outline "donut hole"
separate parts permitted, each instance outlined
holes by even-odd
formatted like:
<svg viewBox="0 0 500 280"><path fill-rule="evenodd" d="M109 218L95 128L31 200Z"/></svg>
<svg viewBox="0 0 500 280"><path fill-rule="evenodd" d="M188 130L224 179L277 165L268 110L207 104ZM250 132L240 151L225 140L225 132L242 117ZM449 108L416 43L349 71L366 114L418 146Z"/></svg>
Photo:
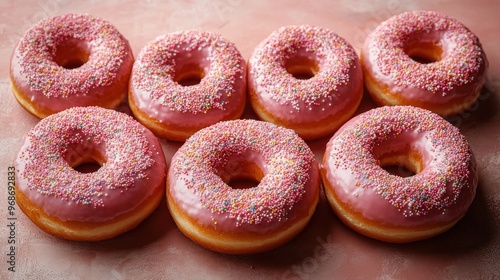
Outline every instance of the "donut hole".
<svg viewBox="0 0 500 280"><path fill-rule="evenodd" d="M264 176L262 170L254 162L244 161L238 160L240 161L229 161L224 167L221 171L220 176L225 183L234 189L247 189L257 187Z"/></svg>
<svg viewBox="0 0 500 280"><path fill-rule="evenodd" d="M101 168L102 164L96 160L92 158L93 159L88 160L84 162L80 162L80 163L71 167L76 171L77 171L81 173L92 173L97 171Z"/></svg>
<svg viewBox="0 0 500 280"><path fill-rule="evenodd" d="M80 67L84 65L89 59L90 53L86 42L78 39L72 38L64 41L58 45L57 44L54 60L58 65L66 69L75 69Z"/></svg>
<svg viewBox="0 0 500 280"><path fill-rule="evenodd" d="M305 80L313 78L319 71L319 67L316 61L304 56L293 57L288 59L285 63L285 70L295 78L301 80Z"/></svg>
<svg viewBox="0 0 500 280"><path fill-rule="evenodd" d="M437 43L424 41L418 41L407 45L404 51L411 59L419 63L423 64L427 64L437 62L442 59L443 50Z"/></svg>
<svg viewBox="0 0 500 280"><path fill-rule="evenodd" d="M417 151L412 149L407 149L399 151L393 151L382 154L376 155L379 161L379 164L384 170L393 175L401 177L410 177L417 174L421 172L423 168L422 163L422 158L421 154Z"/></svg>
<svg viewBox="0 0 500 280"><path fill-rule="evenodd" d="M240 176L238 177L232 177L227 183L231 188L236 189L248 189L253 188L258 186L260 182L254 178L250 176L244 177L246 176Z"/></svg>
<svg viewBox="0 0 500 280"><path fill-rule="evenodd" d="M99 151L95 145L91 141L87 141L79 144L70 144L67 146L67 150L64 156L64 159L72 169L81 173L91 173L96 172L102 167L105 162L103 155Z"/></svg>
<svg viewBox="0 0 500 280"><path fill-rule="evenodd" d="M410 177L416 174L416 173L411 170L407 167L402 165L386 165L388 166L383 166L383 169L390 173L390 174L405 178L408 177Z"/></svg>
<svg viewBox="0 0 500 280"><path fill-rule="evenodd" d="M200 66L196 64L187 64L185 65L184 65L179 69L175 71L174 80L176 82L180 85L185 86L191 86L199 84L204 77L205 75L204 69Z"/></svg>

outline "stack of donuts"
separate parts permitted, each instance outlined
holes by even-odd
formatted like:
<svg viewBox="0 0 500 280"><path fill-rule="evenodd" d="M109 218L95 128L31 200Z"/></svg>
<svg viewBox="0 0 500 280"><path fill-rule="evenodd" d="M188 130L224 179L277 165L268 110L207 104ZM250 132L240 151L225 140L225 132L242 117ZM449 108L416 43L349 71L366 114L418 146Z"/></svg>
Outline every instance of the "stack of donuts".
<svg viewBox="0 0 500 280"><path fill-rule="evenodd" d="M90 15L68 14L45 19L27 31L13 51L10 72L13 92L20 105L41 120L26 136L16 158L16 200L23 212L44 231L66 239L94 241L112 238L135 227L153 212L165 196L169 210L180 231L200 245L219 252L235 254L262 252L276 248L289 241L306 227L320 201L321 188L336 215L353 230L378 240L401 243L425 239L446 231L462 218L474 199L478 178L474 155L465 137L444 118L464 111L476 101L483 85L488 64L479 39L459 21L437 12L415 11L397 15L380 24L366 39L359 57L350 43L334 32L318 26L283 26L261 41L246 61L234 44L216 33L192 30L161 35L144 46L135 59L128 42L118 30L107 21ZM330 136L321 164L317 162L306 141ZM183 143L168 165L158 137ZM378 107L356 115L365 90ZM240 119L248 102L259 119ZM79 169L87 161L98 166L89 172ZM122 103L131 108L130 115L115 110ZM252 186L237 185L238 180L252 181ZM406 170L409 175L391 171L391 167Z"/></svg>

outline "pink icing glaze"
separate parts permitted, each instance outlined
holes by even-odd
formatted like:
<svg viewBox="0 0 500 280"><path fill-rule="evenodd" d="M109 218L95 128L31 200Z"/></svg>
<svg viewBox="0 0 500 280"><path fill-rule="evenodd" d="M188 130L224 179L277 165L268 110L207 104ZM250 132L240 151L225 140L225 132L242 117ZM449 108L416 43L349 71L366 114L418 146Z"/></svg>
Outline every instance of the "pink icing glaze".
<svg viewBox="0 0 500 280"><path fill-rule="evenodd" d="M319 195L319 172L317 163L312 152L305 142L292 131L266 122L251 120L236 120L222 122L201 130L188 139L173 157L168 176L168 185L167 192L190 217L194 217L201 225L209 225L222 232L264 232L276 229L286 220L292 220L309 209ZM257 164L264 174L258 186L246 189L233 189L221 179L221 173L236 174L240 172L242 167L236 163L241 160Z"/></svg>
<svg viewBox="0 0 500 280"><path fill-rule="evenodd" d="M15 160L16 171L16 185L32 202L48 214L65 221L104 222L132 210L154 193L157 188L161 188L166 172L166 163L162 149L156 137L149 131L128 115L112 110L95 107L75 107L50 116L40 121L27 135ZM91 173L80 173L70 166L76 164L93 152L99 154L103 162L101 168Z"/></svg>
<svg viewBox="0 0 500 280"><path fill-rule="evenodd" d="M364 69L380 84L387 87L391 93L397 94L406 100L429 102L433 104L448 104L458 96L478 94L485 80L485 74L488 64L486 57L478 38L459 21L437 12L429 11L413 11L394 16L381 24L367 37L362 50L362 57ZM441 60L432 63L424 64L415 61L405 52L405 48L417 41L432 43L442 48Z"/></svg>
<svg viewBox="0 0 500 280"><path fill-rule="evenodd" d="M243 107L246 99L246 75L245 71L246 63L234 44L216 34L202 31L183 31L160 36L145 46L139 54L132 71L130 86L130 93L139 110L162 123L172 124L178 126L200 126L205 127L227 118ZM191 65L203 70L204 75L199 84L187 86L179 84L174 78L184 67Z"/></svg>
<svg viewBox="0 0 500 280"><path fill-rule="evenodd" d="M349 205L355 212L372 221L389 225L407 227L430 225L437 223L449 223L462 217L472 202L476 192L477 182L476 164L474 156L465 138L458 129L437 115L426 110L409 106L387 106L371 110L352 119L341 128L332 138L327 145L322 166L326 179L333 188L328 190L334 192L342 202ZM393 151L400 151L408 146L421 153L423 170L415 175L405 178L390 174L380 166L378 155Z"/></svg>
<svg viewBox="0 0 500 280"><path fill-rule="evenodd" d="M133 56L128 41L107 21L89 15L67 14L45 19L28 30L20 40L13 53L10 67L12 82L18 90L22 91L38 107L58 112L71 107L97 105L101 96L113 94L120 96L127 92L127 83L133 63ZM56 57L61 48L75 48L89 53L88 61L79 67L72 69L66 69L56 63ZM117 83L124 84L120 90L116 88ZM110 87L116 87L110 92ZM70 49L67 52L75 51Z"/></svg>
<svg viewBox="0 0 500 280"><path fill-rule="evenodd" d="M270 35L256 47L248 62L249 66L248 77L249 88L257 94L259 103L271 114L292 123L315 122L343 112L346 106L352 106L352 100L361 100L363 84L362 72L357 54L348 42L336 34L324 28L304 25L282 27ZM317 64L319 70L311 79L298 79L286 70L286 65L289 61L298 58L304 58Z"/></svg>

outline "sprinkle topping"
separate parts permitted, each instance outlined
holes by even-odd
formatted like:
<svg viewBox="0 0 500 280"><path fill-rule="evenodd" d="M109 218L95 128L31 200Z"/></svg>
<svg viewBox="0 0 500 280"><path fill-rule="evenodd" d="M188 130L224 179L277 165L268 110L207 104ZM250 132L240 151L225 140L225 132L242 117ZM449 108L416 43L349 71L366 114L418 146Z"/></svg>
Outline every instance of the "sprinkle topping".
<svg viewBox="0 0 500 280"><path fill-rule="evenodd" d="M245 80L245 62L235 45L217 34L201 31L177 32L161 36L146 45L139 54L132 72L131 87L144 91L148 94L150 100L170 110L193 114L204 113L211 109L225 110L229 103L235 98L239 98L240 94L236 94L237 84ZM177 83L174 78L178 72L182 72L184 67L190 64L202 69L204 76L197 85L184 86Z"/></svg>
<svg viewBox="0 0 500 280"><path fill-rule="evenodd" d="M111 85L117 76L120 68L127 57L132 57L129 45L116 28L106 21L89 15L67 14L66 15L56 16L42 21L27 31L20 40L16 54L21 70L21 74L25 76L31 91L40 91L47 97L65 97L82 94L88 94L92 89ZM78 68L72 69L66 69L55 62L56 55L59 47L72 40L77 41L80 48L89 53L88 61Z"/></svg>
<svg viewBox="0 0 500 280"><path fill-rule="evenodd" d="M134 188L138 179L148 179L147 171L155 162L153 154L157 152L152 150L144 134L145 128L126 114L97 107L75 107L50 116L42 120L29 132L16 160L16 164L21 168L19 175L23 182L27 182L27 188L44 196L55 198L77 204L88 205L94 208L106 207L104 198L122 193ZM75 170L70 166L70 162L77 162L90 153L96 154L104 160L100 169L91 173L82 173ZM144 188L143 193L148 192Z"/></svg>
<svg viewBox="0 0 500 280"><path fill-rule="evenodd" d="M373 189L379 195L387 200L406 216L419 216L424 215L433 210L445 210L456 202L464 188L475 188L471 183L472 167L475 163L473 154L465 138L458 129L437 115L426 110L409 106L392 106L374 109L363 114L347 129L342 131L332 142L330 158L334 168L340 173L342 169L355 177L356 187L364 189ZM379 161L374 155L374 151L381 143L404 134L409 133L421 136L426 145L430 147L429 151L432 156L429 164L418 174L405 178L390 174L380 167Z"/></svg>
<svg viewBox="0 0 500 280"><path fill-rule="evenodd" d="M434 11L414 11L401 14L393 17L384 22L375 29L371 36L372 40L367 40L370 56L382 74L388 77L397 85L411 88L415 87L434 94L446 95L455 88L473 82L484 68L486 61L479 39L461 23L454 19ZM411 59L404 50L418 40L427 41L436 44L444 50L442 59L433 63L423 64Z"/></svg>
<svg viewBox="0 0 500 280"><path fill-rule="evenodd" d="M311 109L323 103L330 104L337 101L342 95L338 88L349 84L352 69L359 67L359 61L357 55L351 45L341 37L325 28L305 25L301 26L291 26L283 27L273 33L256 48L249 61L249 84L252 79L257 94L267 93L272 100L282 105L289 104L297 111L304 107ZM304 80L294 78L292 74L287 72L286 65L290 60L303 57L314 62L319 67L318 72L312 78Z"/></svg>
<svg viewBox="0 0 500 280"><path fill-rule="evenodd" d="M202 207L208 212L212 214L212 220L216 225L217 221L213 214L222 214L228 219L232 219L239 226L246 224L257 224L274 221L286 220L289 212L300 203L307 190L307 185L311 177L311 170L316 163L312 152L302 139L291 130L276 126L270 123L252 120L236 120L222 122L201 130L195 134L179 149L172 162L173 172L201 202ZM253 158L265 174L258 186L246 189L233 189L221 179L221 172L236 159ZM237 165L232 169L238 169Z"/></svg>

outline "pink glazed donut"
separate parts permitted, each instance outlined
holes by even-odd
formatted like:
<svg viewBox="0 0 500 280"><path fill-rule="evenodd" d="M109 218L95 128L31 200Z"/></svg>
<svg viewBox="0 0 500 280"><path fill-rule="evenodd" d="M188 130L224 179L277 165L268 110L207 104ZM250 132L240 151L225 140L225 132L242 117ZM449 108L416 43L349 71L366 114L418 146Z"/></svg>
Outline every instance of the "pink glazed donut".
<svg viewBox="0 0 500 280"><path fill-rule="evenodd" d="M336 34L324 28L304 25L283 27L274 32L257 46L250 58L248 64L248 83L250 102L254 110L261 119L295 130L304 139L315 139L331 134L353 115L360 103L363 92L363 82L362 71L358 57L355 51L348 42Z"/></svg>
<svg viewBox="0 0 500 280"><path fill-rule="evenodd" d="M116 108L126 96L129 79L133 63L133 55L128 41L121 35L117 29L108 22L89 15L67 14L45 19L27 31L19 42L12 55L10 69L10 75L13 92L20 105L37 117L42 118L69 108L77 106L99 106L107 108Z"/></svg>
<svg viewBox="0 0 500 280"><path fill-rule="evenodd" d="M129 104L136 118L147 127L159 136L173 140L183 141L200 129L220 121L236 119L242 115L246 101L246 75L245 71L246 63L234 44L216 34L202 31L185 31L173 33L158 37L142 49L133 67L130 84L129 95Z"/></svg>
<svg viewBox="0 0 500 280"><path fill-rule="evenodd" d="M429 238L447 230L463 217L475 197L478 179L476 171L476 161L467 141L458 129L438 115L421 108L409 106L387 106L371 110L355 117L341 127L327 144L321 170L326 195L333 209L346 225L367 236L389 242L403 243ZM406 177L391 173L386 168L399 165L413 171L414 175Z"/></svg>
<svg viewBox="0 0 500 280"><path fill-rule="evenodd" d="M94 241L110 238L134 228L158 206L164 194L166 163L162 149L156 137L148 130L128 115L112 110L99 107L74 107L43 119L28 133L15 160L16 174L16 202L24 213L41 229L53 235L71 240ZM94 162L99 164L100 168L93 172L85 173L74 169L86 162Z"/></svg>
<svg viewBox="0 0 500 280"><path fill-rule="evenodd" d="M188 139L173 157L167 180L167 197L169 210L180 230L193 241L215 251L234 254L255 253L270 250L279 246L290 240L305 227L313 214L319 199L320 176L318 166L313 153L303 140L293 131L270 123L254 120L234 120L219 123L201 130ZM253 188L230 187L231 181L246 178L260 183Z"/></svg>
<svg viewBox="0 0 500 280"><path fill-rule="evenodd" d="M462 112L470 106L477 100L485 80L485 74L488 64L485 54L478 38L460 22L438 12L422 11L415 11L401 14L393 17L384 22L373 31L366 39L361 54L361 61L363 68L366 86L374 101L382 105L411 105L421 107L432 111L442 116L448 116Z"/></svg>

